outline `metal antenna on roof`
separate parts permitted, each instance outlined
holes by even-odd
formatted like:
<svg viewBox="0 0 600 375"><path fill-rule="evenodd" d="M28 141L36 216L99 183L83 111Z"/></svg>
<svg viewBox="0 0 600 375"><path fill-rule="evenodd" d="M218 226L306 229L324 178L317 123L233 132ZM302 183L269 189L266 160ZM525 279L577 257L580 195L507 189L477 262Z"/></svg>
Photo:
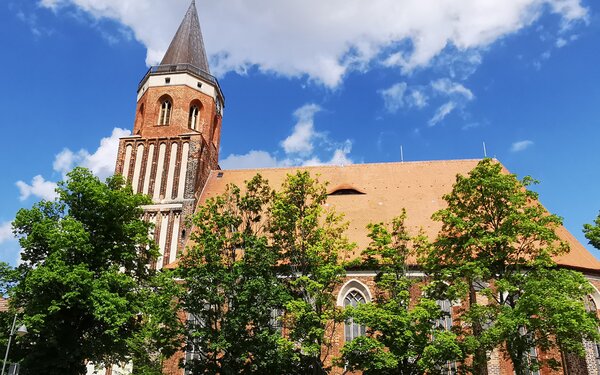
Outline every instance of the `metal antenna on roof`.
<svg viewBox="0 0 600 375"><path fill-rule="evenodd" d="M404 162L403 151L403 147L401 144L400 148L400 152L401 156L400 154L401 158L401 162Z"/></svg>
<svg viewBox="0 0 600 375"><path fill-rule="evenodd" d="M483 149L484 157L487 158L487 153L485 141L483 141Z"/></svg>

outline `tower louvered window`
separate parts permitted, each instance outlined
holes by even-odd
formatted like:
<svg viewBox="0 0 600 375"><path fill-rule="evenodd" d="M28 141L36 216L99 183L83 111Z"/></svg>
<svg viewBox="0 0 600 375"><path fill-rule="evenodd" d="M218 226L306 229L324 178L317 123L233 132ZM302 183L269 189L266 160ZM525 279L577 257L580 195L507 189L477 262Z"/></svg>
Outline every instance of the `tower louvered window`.
<svg viewBox="0 0 600 375"><path fill-rule="evenodd" d="M158 126L159 125L168 125L170 122L171 113L172 109L172 104L170 100L168 99L164 99L161 103Z"/></svg>
<svg viewBox="0 0 600 375"><path fill-rule="evenodd" d="M198 122L199 108L197 105L193 105L190 109L188 123L188 127L193 130L198 130Z"/></svg>

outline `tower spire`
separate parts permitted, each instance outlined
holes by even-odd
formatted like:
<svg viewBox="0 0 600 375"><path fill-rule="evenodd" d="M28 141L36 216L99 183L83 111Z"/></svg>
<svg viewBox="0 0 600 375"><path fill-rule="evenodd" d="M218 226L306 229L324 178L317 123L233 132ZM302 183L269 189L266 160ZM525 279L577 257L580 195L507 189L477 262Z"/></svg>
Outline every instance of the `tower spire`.
<svg viewBox="0 0 600 375"><path fill-rule="evenodd" d="M210 72L208 62L200 26L195 0L192 1L160 65L190 64L209 74Z"/></svg>

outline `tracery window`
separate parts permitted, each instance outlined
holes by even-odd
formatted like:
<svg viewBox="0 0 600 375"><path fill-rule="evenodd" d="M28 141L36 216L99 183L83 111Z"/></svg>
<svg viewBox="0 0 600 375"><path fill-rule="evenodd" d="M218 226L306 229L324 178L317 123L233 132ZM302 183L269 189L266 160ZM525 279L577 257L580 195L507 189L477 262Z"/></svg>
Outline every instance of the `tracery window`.
<svg viewBox="0 0 600 375"><path fill-rule="evenodd" d="M453 324L452 315L452 306L450 300L438 300L436 302L444 314L441 318L437 320L436 325L439 328L445 330L451 330ZM452 375L457 374L457 363L453 361L449 361L443 366L441 366L440 372L443 374Z"/></svg>
<svg viewBox="0 0 600 375"><path fill-rule="evenodd" d="M172 108L172 104L171 100L167 99L163 99L161 102L158 125L169 125L170 121L171 114Z"/></svg>
<svg viewBox="0 0 600 375"><path fill-rule="evenodd" d="M189 366L197 361L201 361L203 352L196 342L192 339L188 338L186 345L185 352L184 363ZM193 333L200 327L204 327L204 322L196 316L188 313L187 316L187 327L189 336L193 338ZM185 375L192 375L192 371L186 366Z"/></svg>
<svg viewBox="0 0 600 375"><path fill-rule="evenodd" d="M355 323L351 317L345 323L345 337L346 343L360 336L364 335L366 330L365 326ZM350 290L346 295L344 299L344 307L353 306L351 307L356 307L360 304L364 304L366 302L365 298L361 293L356 290Z"/></svg>
<svg viewBox="0 0 600 375"><path fill-rule="evenodd" d="M198 126L199 108L197 105L192 105L190 108L189 116L188 121L188 127L193 130L198 130Z"/></svg>
<svg viewBox="0 0 600 375"><path fill-rule="evenodd" d="M281 333L283 329L283 322L284 310L282 309L272 309L270 314L270 318L269 325L278 332Z"/></svg>
<svg viewBox="0 0 600 375"><path fill-rule="evenodd" d="M532 345L527 354L526 360L527 360L528 365L530 365L534 363L538 363L539 365L538 359L538 355L536 347ZM523 327L522 326L519 330L519 331L522 336L525 336L530 343L533 342L533 338L531 334ZM532 370L528 368L525 372L529 375L540 375L539 369L535 370Z"/></svg>
<svg viewBox="0 0 600 375"><path fill-rule="evenodd" d="M592 296L591 295L584 301L585 303L586 309L588 312L592 312L596 314L597 314L597 306ZM600 369L600 342L594 342L593 345L595 359L597 368Z"/></svg>

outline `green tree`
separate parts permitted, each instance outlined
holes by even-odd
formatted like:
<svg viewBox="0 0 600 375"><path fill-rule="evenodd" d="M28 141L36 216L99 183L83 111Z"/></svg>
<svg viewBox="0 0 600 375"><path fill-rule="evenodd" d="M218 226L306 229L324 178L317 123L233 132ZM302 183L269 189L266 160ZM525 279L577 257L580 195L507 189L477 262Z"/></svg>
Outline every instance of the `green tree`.
<svg viewBox="0 0 600 375"><path fill-rule="evenodd" d="M442 228L434 244L421 254L421 262L436 282L429 290L451 300L466 300L466 310L461 317L460 345L472 356L465 362L467 370L478 375L487 373L487 353L503 344L517 375L526 374L528 370L539 368L541 364L534 354L535 348L545 349L554 348L583 354L582 340L596 337L596 319L585 312L583 300L590 287L582 275L565 269L557 269L551 257L568 252L568 246L559 239L554 230L562 223L560 217L548 213L538 202L536 193L526 188L534 182L529 176L520 181L513 175L504 172L500 164L490 159L484 159L466 176L458 176L451 193L444 196L448 207L435 213L432 218L442 222ZM549 360L548 365L558 365Z"/></svg>
<svg viewBox="0 0 600 375"><path fill-rule="evenodd" d="M444 367L448 371L447 362L461 359L461 351L457 343L455 334L438 323L446 317L435 301L424 297L411 301L411 290L417 294L419 285L425 282L422 278L408 277L407 272L407 263L410 257L415 255L415 247L422 246L423 239L422 235L412 238L407 231L405 226L406 212L403 210L401 215L393 220L390 226L382 223L368 225L370 241L368 248L362 252L362 267L379 270L376 279L377 289L374 301L359 305L346 311L353 322L367 326L366 335L357 337L343 346L340 364L344 365L348 371L362 370L364 374L422 374L426 372L430 374L440 373Z"/></svg>
<svg viewBox="0 0 600 375"><path fill-rule="evenodd" d="M67 180L57 187L58 199L36 203L32 209L20 209L12 226L22 248L19 282L11 294L13 306L23 310L23 318L29 330L26 340L27 354L23 360L22 372L26 374L84 374L86 361L109 364L129 361L136 348L132 345L134 338L143 332L144 321L150 312L147 304L150 288L156 285L155 272L148 267L149 262L158 255L157 246L148 236L150 224L143 220L141 205L150 203L149 197L133 194L121 176L110 177L105 184L85 169L77 168L67 175Z"/></svg>
<svg viewBox="0 0 600 375"><path fill-rule="evenodd" d="M5 309L4 311L0 311L0 355L4 358L12 326L13 321L16 311L8 306L8 300L7 298L15 284L18 272L8 264L4 262L0 262L0 298ZM19 362L23 355L23 352L20 337L16 336L12 340L7 363ZM17 323L21 322L20 321L18 316Z"/></svg>
<svg viewBox="0 0 600 375"><path fill-rule="evenodd" d="M287 338L296 348L297 368L295 373L306 374L324 374L330 370L332 341L336 326L343 321L343 314L341 309L337 307L333 293L345 274L343 263L346 251L351 250L353 246L348 241L344 234L347 226L341 215L324 208L327 197L326 187L306 171L287 176L281 190L275 194L270 211L269 230L272 237L273 246L282 259L281 276L292 299L285 306L285 323Z"/></svg>
<svg viewBox="0 0 600 375"><path fill-rule="evenodd" d="M589 240L589 244L600 250L600 212L597 217L594 221L594 224L585 224L583 230L587 239Z"/></svg>
<svg viewBox="0 0 600 375"><path fill-rule="evenodd" d="M188 315L188 352L193 351L194 356L188 356L185 367L194 374L283 373L283 362L290 360L289 349L274 319L273 312L283 308L288 295L278 277L279 254L269 245L265 224L267 205L271 202L273 193L265 180L258 176L246 183L244 192L234 185L229 186L224 194L206 202L193 217L194 230L191 237L194 243L181 258L178 271L187 290L180 298L182 308Z"/></svg>
<svg viewBox="0 0 600 375"><path fill-rule="evenodd" d="M144 288L139 290L140 298L143 302L143 309L136 315L137 329L128 341L130 355L133 365L133 373L137 375L163 375L164 361L182 349L181 343L184 338L185 328L180 316L180 307L176 297L180 296L184 289L175 279L177 273L163 269L144 284Z"/></svg>
<svg viewBox="0 0 600 375"><path fill-rule="evenodd" d="M304 171L287 177L281 190L275 193L259 175L247 182L243 191L235 186L229 186L225 194L207 201L194 216L193 245L180 260L179 273L188 291L181 296L182 309L188 313L188 350L193 349L195 359L189 356L185 366L195 374L210 373L232 374L237 373L320 374L328 371L325 365L331 344L332 325L341 320L341 312L335 305L332 293L344 273L339 253L349 245L343 236L345 227L340 221L340 217L323 209L326 196L325 188Z"/></svg>

